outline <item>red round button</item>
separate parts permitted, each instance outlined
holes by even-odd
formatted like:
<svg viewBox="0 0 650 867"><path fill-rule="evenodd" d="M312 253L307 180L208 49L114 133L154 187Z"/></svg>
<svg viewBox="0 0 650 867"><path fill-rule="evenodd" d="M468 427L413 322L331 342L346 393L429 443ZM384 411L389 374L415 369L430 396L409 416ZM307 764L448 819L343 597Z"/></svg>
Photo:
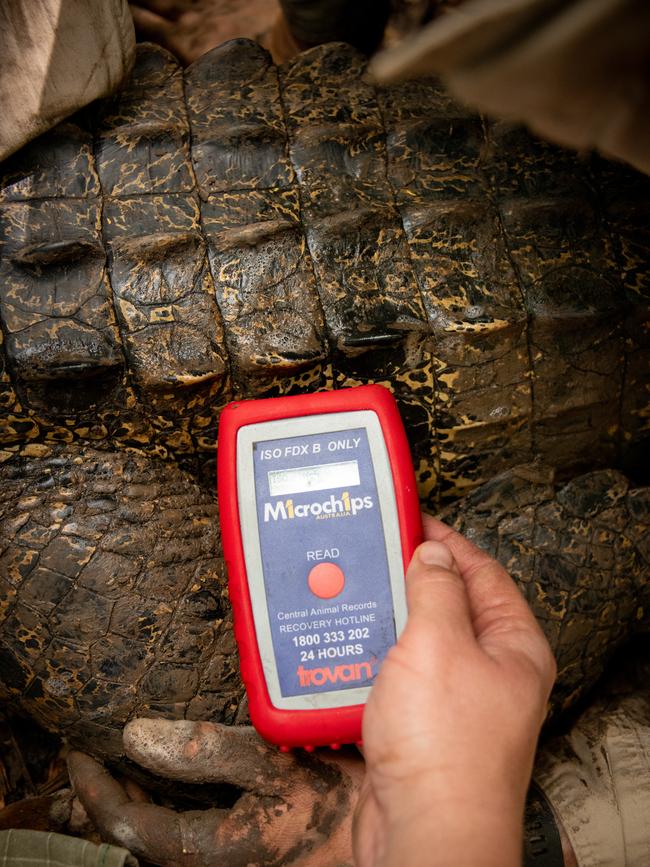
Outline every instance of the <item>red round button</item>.
<svg viewBox="0 0 650 867"><path fill-rule="evenodd" d="M313 594L321 598L328 599L333 598L341 592L345 583L345 577L343 571L335 563L327 562L323 562L313 567L309 573L308 578L308 585Z"/></svg>

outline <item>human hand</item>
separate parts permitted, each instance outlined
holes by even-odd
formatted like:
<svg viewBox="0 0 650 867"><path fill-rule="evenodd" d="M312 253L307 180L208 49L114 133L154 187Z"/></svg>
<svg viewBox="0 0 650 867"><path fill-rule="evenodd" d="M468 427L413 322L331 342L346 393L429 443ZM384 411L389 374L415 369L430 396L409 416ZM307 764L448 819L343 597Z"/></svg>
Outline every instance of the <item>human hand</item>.
<svg viewBox="0 0 650 867"><path fill-rule="evenodd" d="M513 581L496 561L440 521L424 516L425 542L415 553L407 573L408 622L397 644L388 652L364 710L363 734L366 774L356 813L353 837L355 860L359 867L403 865L471 865L477 867L508 867L521 863L523 808L537 741L555 674L555 664L545 637Z"/></svg>
<svg viewBox="0 0 650 867"><path fill-rule="evenodd" d="M280 9L277 0L130 0L130 7L138 39L151 41L164 47L175 55L183 65L188 65L213 48L231 39L240 38L258 39L269 31L279 15Z"/></svg>
<svg viewBox="0 0 650 867"><path fill-rule="evenodd" d="M422 564L417 551L408 573L409 619L406 630L384 662L364 716L364 742L368 766L355 819L354 846L358 867L371 864L438 863L505 866L519 862L523 803L537 737L554 675L554 661L541 631L509 577L497 563L440 522L425 518L425 538L446 542L432 549L450 569ZM251 729L157 720L135 720L125 728L125 749L128 756L162 777L189 782L227 782L244 791L233 808L180 813L145 802L117 782L97 762L77 752L69 757L71 776L80 798L104 838L125 846L154 864L208 867L218 864L262 864L281 856L286 864L341 867L351 861L350 844L352 812L363 775L363 763L345 754L284 755L261 741ZM469 842L477 842L478 857L471 856ZM437 863L432 845L444 858Z"/></svg>
<svg viewBox="0 0 650 867"><path fill-rule="evenodd" d="M180 812L151 803L132 783L121 784L98 762L79 751L68 754L69 774L78 797L103 838L124 847L147 862L165 867L239 867L277 863L307 867L344 867L351 864L351 830L354 807L363 776L363 762L356 751L282 754L277 748L265 744L251 728L225 726L204 722L134 719L123 731L126 755L161 778L189 783L226 783L243 790L231 809L218 808Z"/></svg>

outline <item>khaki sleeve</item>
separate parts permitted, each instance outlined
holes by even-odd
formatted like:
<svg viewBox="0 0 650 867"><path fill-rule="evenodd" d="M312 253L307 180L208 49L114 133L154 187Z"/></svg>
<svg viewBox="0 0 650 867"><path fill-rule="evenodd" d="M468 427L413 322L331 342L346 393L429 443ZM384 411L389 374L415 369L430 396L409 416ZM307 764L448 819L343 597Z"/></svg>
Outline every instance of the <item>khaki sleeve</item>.
<svg viewBox="0 0 650 867"><path fill-rule="evenodd" d="M550 802L570 841L579 867L648 867L650 863L650 697L647 693L627 697L614 706L597 703L582 715L568 736L552 740L539 755L533 777Z"/></svg>
<svg viewBox="0 0 650 867"><path fill-rule="evenodd" d="M650 174L650 4L645 0L469 0L450 10L417 34L374 58L369 70L380 84L425 75L440 74L456 97L482 111L516 122L523 122L545 138L578 149L598 149L606 155L622 159Z"/></svg>
<svg viewBox="0 0 650 867"><path fill-rule="evenodd" d="M5 867L69 867L138 867L138 861L125 849L107 844L95 844L84 839L51 832L12 829L0 831L0 866Z"/></svg>
<svg viewBox="0 0 650 867"><path fill-rule="evenodd" d="M0 104L2 108L0 127L0 161L78 109L98 98L107 95L116 88L132 64L135 50L135 34L127 0L7 0L0 4Z"/></svg>

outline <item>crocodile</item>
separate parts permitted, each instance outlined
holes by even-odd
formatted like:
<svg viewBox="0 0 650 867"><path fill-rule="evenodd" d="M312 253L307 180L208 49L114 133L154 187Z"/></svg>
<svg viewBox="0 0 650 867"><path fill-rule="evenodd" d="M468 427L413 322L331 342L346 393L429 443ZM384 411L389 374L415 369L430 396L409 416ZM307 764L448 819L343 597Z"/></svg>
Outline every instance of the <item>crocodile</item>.
<svg viewBox="0 0 650 867"><path fill-rule="evenodd" d="M95 103L0 166L0 460L57 442L132 449L212 475L219 411L228 400L381 381L394 391L406 422L423 504L432 509L513 466L540 457L568 476L580 469L615 466L637 475L647 443L648 291L648 179L622 166L561 151L503 123L486 121L455 104L432 79L379 89L364 77L365 59L348 45L319 46L278 68L256 43L234 39L206 55L184 71L162 48L140 46L133 74L117 97Z"/></svg>
<svg viewBox="0 0 650 867"><path fill-rule="evenodd" d="M137 713L237 722L246 719L219 550L213 471L219 413L228 400L381 382L394 391L407 429L424 509L451 502L443 514L499 557L521 583L560 660L556 708L566 708L593 684L612 649L647 622L647 496L639 484L647 435L648 285L647 180L622 166L570 154L533 139L520 129L476 117L453 103L436 82L427 80L380 89L364 77L365 60L347 45L320 46L277 68L255 43L235 39L185 69L160 48L141 46L132 76L118 95L90 106L0 165L0 640L2 695L71 742L111 759L121 754L120 727ZM567 483L579 469L609 466L626 469L632 480L609 468ZM563 488L539 473L537 459L552 465Z"/></svg>

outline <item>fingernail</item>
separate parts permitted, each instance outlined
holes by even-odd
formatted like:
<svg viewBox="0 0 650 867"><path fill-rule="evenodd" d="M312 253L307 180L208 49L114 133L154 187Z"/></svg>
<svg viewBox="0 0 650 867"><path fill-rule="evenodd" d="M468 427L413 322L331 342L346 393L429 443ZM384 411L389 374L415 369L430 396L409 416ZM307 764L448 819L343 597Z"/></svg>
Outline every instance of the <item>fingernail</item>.
<svg viewBox="0 0 650 867"><path fill-rule="evenodd" d="M453 556L449 548L442 543L433 541L427 541L422 544L419 549L419 556L421 561L427 565L436 565L448 569L453 568L454 564Z"/></svg>

